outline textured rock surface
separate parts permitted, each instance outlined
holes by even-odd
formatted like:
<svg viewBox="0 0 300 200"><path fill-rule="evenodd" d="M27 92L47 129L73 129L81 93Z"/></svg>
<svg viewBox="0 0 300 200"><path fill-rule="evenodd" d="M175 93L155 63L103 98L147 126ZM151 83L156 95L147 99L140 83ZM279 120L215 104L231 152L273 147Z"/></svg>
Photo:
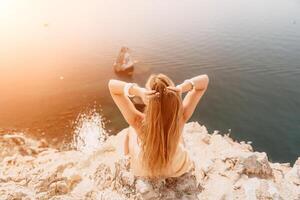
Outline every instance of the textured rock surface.
<svg viewBox="0 0 300 200"><path fill-rule="evenodd" d="M253 152L251 145L244 142L239 143L234 141L228 136L222 136L217 133L209 134L204 126L201 126L197 123L190 123L185 126L184 137L186 146L195 164L195 170L181 177L162 180L148 180L134 177L130 171L128 159L122 156L122 147L125 130L121 132L116 136L109 137L97 151L89 154L74 150L66 151L59 151L49 147L45 141L36 141L20 135L0 135L0 199L40 200L45 199L59 200L78 199L208 199L282 199L293 200L300 199L300 157L291 168L290 164L270 163L265 153Z"/></svg>

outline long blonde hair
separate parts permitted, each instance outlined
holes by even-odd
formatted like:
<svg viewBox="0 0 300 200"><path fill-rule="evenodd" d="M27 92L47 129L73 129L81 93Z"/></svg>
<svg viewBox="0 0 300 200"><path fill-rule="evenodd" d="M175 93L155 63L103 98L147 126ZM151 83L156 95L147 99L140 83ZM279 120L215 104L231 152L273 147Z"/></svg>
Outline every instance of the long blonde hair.
<svg viewBox="0 0 300 200"><path fill-rule="evenodd" d="M151 75L147 82L146 87L151 90L155 90L157 92L148 98L148 102L145 109L145 118L142 127L141 141L142 153L142 159L144 167L146 167L150 173L152 177L159 177L164 169L171 161L176 151L180 138L179 122L182 111L182 102L180 94L177 92L166 88L169 86L175 86L171 79L165 75L161 74L156 75Z"/></svg>

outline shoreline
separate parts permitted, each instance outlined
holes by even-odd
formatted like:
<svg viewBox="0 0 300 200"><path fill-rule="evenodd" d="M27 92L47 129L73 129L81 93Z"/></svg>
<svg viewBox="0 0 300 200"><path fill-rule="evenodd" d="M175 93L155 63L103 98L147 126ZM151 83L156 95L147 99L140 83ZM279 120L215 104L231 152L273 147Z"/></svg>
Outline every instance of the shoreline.
<svg viewBox="0 0 300 200"><path fill-rule="evenodd" d="M134 177L130 171L128 159L122 156L125 129L115 136L109 136L97 150L91 153L86 153L76 150L60 151L50 147L45 140L37 141L21 135L0 135L1 152L0 157L0 199L80 199L155 199L159 198L164 199L272 199L300 199L300 156L292 166L288 163L273 163L268 161L267 153L261 152L255 152L250 144L235 141L227 135L223 136L215 132L209 135L206 128L193 121L185 125L184 132L184 139L190 155L195 164L194 172L190 177L182 180L178 184L173 183L169 184L163 180L154 183L144 182ZM198 191L191 190L190 184L195 184ZM196 183L191 183L192 179Z"/></svg>

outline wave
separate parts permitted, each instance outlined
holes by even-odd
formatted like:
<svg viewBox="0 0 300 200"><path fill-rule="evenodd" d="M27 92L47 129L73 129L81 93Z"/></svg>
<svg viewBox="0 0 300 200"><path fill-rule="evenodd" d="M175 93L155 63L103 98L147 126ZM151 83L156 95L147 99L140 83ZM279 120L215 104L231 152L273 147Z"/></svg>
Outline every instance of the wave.
<svg viewBox="0 0 300 200"><path fill-rule="evenodd" d="M108 138L108 134L105 128L105 125L103 117L97 112L94 109L87 114L80 114L77 119L75 123L75 127L73 136L73 140L71 144L71 146L77 150L78 150L85 153L89 153L89 154L93 152L103 145L104 141Z"/></svg>

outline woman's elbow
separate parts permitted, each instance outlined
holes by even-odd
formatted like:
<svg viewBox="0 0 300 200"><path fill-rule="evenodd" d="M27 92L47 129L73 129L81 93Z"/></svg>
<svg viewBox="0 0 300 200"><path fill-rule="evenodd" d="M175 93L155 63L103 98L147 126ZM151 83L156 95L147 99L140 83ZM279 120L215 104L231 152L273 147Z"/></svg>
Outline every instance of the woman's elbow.
<svg viewBox="0 0 300 200"><path fill-rule="evenodd" d="M209 78L207 74L203 74L202 76L201 74L201 78L199 83L200 83L198 88L196 88L196 90L201 91L206 90L208 86L209 82Z"/></svg>
<svg viewBox="0 0 300 200"><path fill-rule="evenodd" d="M206 89L209 83L209 78L207 74L204 75L205 83L205 87Z"/></svg>
<svg viewBox="0 0 300 200"><path fill-rule="evenodd" d="M114 93L113 92L114 88L113 90L115 84L115 80L114 79L110 79L108 83L108 86L110 93Z"/></svg>
<svg viewBox="0 0 300 200"><path fill-rule="evenodd" d="M108 83L108 87L111 91L112 86L113 87L115 80L114 79L110 79Z"/></svg>

